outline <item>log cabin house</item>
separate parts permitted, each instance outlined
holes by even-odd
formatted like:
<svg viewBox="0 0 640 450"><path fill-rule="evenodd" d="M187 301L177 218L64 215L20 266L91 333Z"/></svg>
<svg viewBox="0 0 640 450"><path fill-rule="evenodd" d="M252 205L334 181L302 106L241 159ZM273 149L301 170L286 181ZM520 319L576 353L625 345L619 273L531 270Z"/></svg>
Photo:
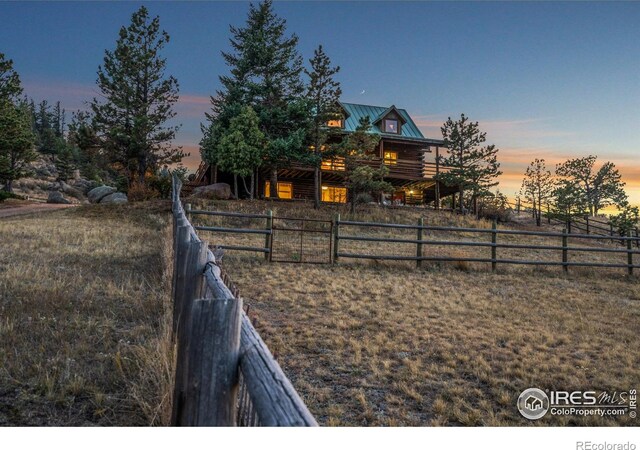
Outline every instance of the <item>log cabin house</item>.
<svg viewBox="0 0 640 450"><path fill-rule="evenodd" d="M431 204L439 208L440 199L456 193L458 188L449 187L435 180L435 175L442 169L437 162L437 157L443 145L443 140L425 138L407 112L394 106L384 107L341 102L342 117L327 122L327 126L339 128L343 133L350 133L356 130L361 118L368 116L372 125L371 132L379 134L381 138L374 157L362 162L374 166L386 165L389 171L386 181L393 185L396 190L385 199L391 203L408 205ZM312 200L314 191L313 167L296 164L278 171L278 198L291 200L300 199ZM345 203L348 197L343 175L344 165L339 159L323 160L321 167L321 201L329 203ZM202 162L192 185L203 185L221 182L232 184L232 175L220 171L214 166ZM269 174L266 170L258 173L256 190L258 198L269 198Z"/></svg>

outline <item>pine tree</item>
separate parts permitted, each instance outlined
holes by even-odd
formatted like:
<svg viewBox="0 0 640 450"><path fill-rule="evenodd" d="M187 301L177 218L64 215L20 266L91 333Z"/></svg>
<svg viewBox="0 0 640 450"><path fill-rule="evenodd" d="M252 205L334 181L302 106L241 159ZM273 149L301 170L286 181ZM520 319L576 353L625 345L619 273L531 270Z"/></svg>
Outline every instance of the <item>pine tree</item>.
<svg viewBox="0 0 640 450"><path fill-rule="evenodd" d="M380 135L370 132L371 128L370 117L364 116L355 131L344 136L343 140L334 150L336 155L344 160L345 170L345 184L348 189L351 211L354 212L360 197L371 193L378 195L392 191L392 186L383 179L388 175L388 169L384 165L379 168L370 167L364 161L372 159L376 156L374 152L380 140Z"/></svg>
<svg viewBox="0 0 640 450"><path fill-rule="evenodd" d="M309 60L311 70L304 69L309 78L309 84L307 88L307 97L311 103L313 114L309 136L315 158L311 162L314 167L314 208L319 208L320 202L321 172L320 168L323 149L331 138L336 132L334 128L327 127L327 121L334 119L341 119L339 103L341 92L340 83L333 78L340 70L340 66L332 67L329 59L321 45L314 52L314 57Z"/></svg>
<svg viewBox="0 0 640 450"><path fill-rule="evenodd" d="M552 198L554 189L554 181L552 177L551 172L546 169L545 160L536 158L527 168L525 174L522 185L521 194L524 198L533 204L535 217L537 226L541 226L542 205L547 202Z"/></svg>
<svg viewBox="0 0 640 450"><path fill-rule="evenodd" d="M627 196L624 190L625 183L621 179L621 175L613 163L607 162L602 165L599 170L595 171L596 156L590 155L586 157L571 159L557 166L556 170L556 174L574 185L578 191L583 197L583 202L587 204L590 215L597 215L601 209L611 205L622 206L627 202Z"/></svg>
<svg viewBox="0 0 640 450"><path fill-rule="evenodd" d="M477 199L481 196L486 194L490 188L498 184L496 178L503 173L499 169L500 164L496 161L498 149L493 145L482 146L486 140L486 132L481 132L477 122L472 122L462 113L459 120L453 121L450 116L441 128L444 144L447 149L446 156L440 154L439 161L440 165L448 166L450 169L439 174L437 179L449 186L455 186L459 187L460 209L462 213L464 206L464 192L468 190L472 193L471 197L474 213L477 213Z"/></svg>
<svg viewBox="0 0 640 450"><path fill-rule="evenodd" d="M121 27L114 51L105 50L104 65L99 67L97 84L105 100L101 102L94 98L91 105L94 116L94 124L113 163L118 164L126 175L130 184L136 178L143 183L148 170L156 171L161 165L179 162L186 154L179 148L172 147L171 142L179 127L166 125L167 121L175 116L173 105L178 101L178 82L173 76L165 77L166 59L161 57L161 52L170 39L168 34L160 29L159 17L151 18L144 6L132 15L131 24L127 27Z"/></svg>
<svg viewBox="0 0 640 450"><path fill-rule="evenodd" d="M267 140L263 160L271 174L271 197L277 197L277 170L305 157L306 153L305 143L309 117L309 104L302 99L303 87L300 76L302 71L302 59L297 50L298 36L286 36L286 21L274 13L271 0L266 0L257 6L251 4L245 28L230 27L232 52L222 52L231 74L219 77L223 87L212 99L212 112L207 114L208 125L203 127L204 137L201 143L202 158L215 165L215 148L233 118L243 106L252 106L259 119L259 127Z"/></svg>
<svg viewBox="0 0 640 450"><path fill-rule="evenodd" d="M0 100L0 183L4 184L4 190L12 193L12 182L30 174L29 163L35 160L37 155L34 149L34 136L32 131L31 116L26 103L15 104L5 98Z"/></svg>
<svg viewBox="0 0 640 450"><path fill-rule="evenodd" d="M14 102L22 93L22 89L18 73L13 69L13 60L6 58L4 53L0 53L0 100L4 99Z"/></svg>

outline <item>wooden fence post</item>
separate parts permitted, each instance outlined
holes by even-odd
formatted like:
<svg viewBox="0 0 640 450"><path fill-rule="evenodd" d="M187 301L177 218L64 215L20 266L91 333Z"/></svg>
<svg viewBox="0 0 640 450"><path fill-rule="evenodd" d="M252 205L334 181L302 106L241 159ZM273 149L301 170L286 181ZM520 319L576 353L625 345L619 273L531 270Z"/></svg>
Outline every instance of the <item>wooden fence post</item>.
<svg viewBox="0 0 640 450"><path fill-rule="evenodd" d="M333 257L333 261L336 262L338 261L339 245L339 229L340 217L340 213L338 213L335 218L334 231L334 244L333 248L334 252Z"/></svg>
<svg viewBox="0 0 640 450"><path fill-rule="evenodd" d="M420 217L418 221L417 236L417 240L416 257L418 258L416 261L416 267L420 269L422 265L423 247L422 241L423 239L423 234L424 218Z"/></svg>
<svg viewBox="0 0 640 450"><path fill-rule="evenodd" d="M189 360L187 386L185 396L185 417L183 425L190 426L236 426L236 416L242 304L242 299L228 298L230 299L203 299L195 300L191 314Z"/></svg>
<svg viewBox="0 0 640 450"><path fill-rule="evenodd" d="M272 209L267 211L266 228L270 233L265 235L265 248L269 249L269 253L265 252L265 260L270 261L272 260L271 249L272 251L273 233L273 213Z"/></svg>
<svg viewBox="0 0 640 450"><path fill-rule="evenodd" d="M640 248L640 238L639 231L638 227L635 227L635 235L636 247L639 248Z"/></svg>
<svg viewBox="0 0 640 450"><path fill-rule="evenodd" d="M563 229L562 232L563 236L562 237L562 254L563 270L564 272L568 272L568 240L567 229Z"/></svg>
<svg viewBox="0 0 640 450"><path fill-rule="evenodd" d="M176 235L174 244L173 297L173 324L172 333L175 338L178 327L179 312L181 309L181 304L186 281L184 269L186 261L190 239L189 230L188 226L183 225L184 219L178 219L178 225L176 229Z"/></svg>
<svg viewBox="0 0 640 450"><path fill-rule="evenodd" d="M627 252L628 272L629 276L633 275L633 266L632 239L631 241L632 236L632 232L628 230L627 237L628 237L627 242Z"/></svg>
<svg viewBox="0 0 640 450"><path fill-rule="evenodd" d="M497 266L497 245L496 247L497 241L497 221L494 219L492 223L492 232L491 236L492 240L491 252L492 268L492 272L496 272Z"/></svg>
<svg viewBox="0 0 640 450"><path fill-rule="evenodd" d="M190 241L191 236L185 246L187 250L183 265L178 267L178 273L182 283L176 291L176 305L174 305L174 323L176 327L177 350L176 355L176 367L173 400L172 425L185 425L184 418L184 403L187 384L187 378L189 363L190 330L187 328L190 326L193 301L201 296L203 292L204 278L203 274L207 261L207 244L200 241Z"/></svg>

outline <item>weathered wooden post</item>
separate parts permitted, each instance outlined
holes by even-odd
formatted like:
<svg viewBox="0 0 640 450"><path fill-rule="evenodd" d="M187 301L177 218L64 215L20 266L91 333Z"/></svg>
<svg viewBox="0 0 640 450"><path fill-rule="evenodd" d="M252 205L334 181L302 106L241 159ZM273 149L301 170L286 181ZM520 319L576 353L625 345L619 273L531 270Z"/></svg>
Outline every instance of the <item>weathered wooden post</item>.
<svg viewBox="0 0 640 450"><path fill-rule="evenodd" d="M267 252L265 252L265 260L270 261L272 260L272 254L271 256L272 251L273 229L273 213L272 209L267 211L266 226L265 230L269 232L268 234L265 234L265 248L270 250Z"/></svg>
<svg viewBox="0 0 640 450"><path fill-rule="evenodd" d="M567 229L563 229L562 232L562 256L563 270L564 272L568 272L568 239Z"/></svg>
<svg viewBox="0 0 640 450"><path fill-rule="evenodd" d="M423 248L422 239L423 241L423 234L424 218L420 217L418 221L417 235L416 264L416 268L421 268L422 264Z"/></svg>
<svg viewBox="0 0 640 450"><path fill-rule="evenodd" d="M200 297L203 291L204 279L203 275L207 260L207 244L200 241L192 241L189 235L189 241L186 245L187 251L184 263L179 269L179 277L182 281L181 288L176 290L177 303L174 307L174 323L176 327L177 350L176 355L176 368L173 399L172 425L184 425L184 404L189 363L190 329L192 306L195 299Z"/></svg>
<svg viewBox="0 0 640 450"><path fill-rule="evenodd" d="M228 298L230 299L199 299L194 302L191 315L189 361L183 425L190 426L236 426L236 416L242 304L242 299Z"/></svg>
<svg viewBox="0 0 640 450"><path fill-rule="evenodd" d="M629 276L633 275L633 268L632 237L632 233L630 229L627 234L628 239L627 240L627 254L628 270L628 274Z"/></svg>
<svg viewBox="0 0 640 450"><path fill-rule="evenodd" d="M492 223L492 231L491 235L492 241L491 252L492 268L492 272L496 272L497 268L497 221L494 219Z"/></svg>
<svg viewBox="0 0 640 450"><path fill-rule="evenodd" d="M637 226L635 229L635 235L636 247L639 248L640 248L640 241L639 230Z"/></svg>
<svg viewBox="0 0 640 450"><path fill-rule="evenodd" d="M339 231L340 217L340 213L337 213L334 220L335 220L334 227L334 234L333 238L334 240L333 251L334 251L333 256L333 262L337 262L338 260L339 248Z"/></svg>

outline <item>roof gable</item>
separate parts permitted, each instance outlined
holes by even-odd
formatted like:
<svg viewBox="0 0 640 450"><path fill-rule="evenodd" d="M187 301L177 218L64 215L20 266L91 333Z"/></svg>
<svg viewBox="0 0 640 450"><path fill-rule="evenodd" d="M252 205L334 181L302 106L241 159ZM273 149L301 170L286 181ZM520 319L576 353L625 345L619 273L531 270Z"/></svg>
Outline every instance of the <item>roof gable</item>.
<svg viewBox="0 0 640 450"><path fill-rule="evenodd" d="M409 115L406 110L397 108L393 105L390 107L384 107L341 102L339 103L346 113L344 127L345 131L352 132L356 130L361 119L368 116L372 124L372 131L385 137L394 138L402 138L421 141L433 141L435 140L425 138ZM385 133L375 125L392 111L395 112L403 122L400 134L389 133Z"/></svg>

